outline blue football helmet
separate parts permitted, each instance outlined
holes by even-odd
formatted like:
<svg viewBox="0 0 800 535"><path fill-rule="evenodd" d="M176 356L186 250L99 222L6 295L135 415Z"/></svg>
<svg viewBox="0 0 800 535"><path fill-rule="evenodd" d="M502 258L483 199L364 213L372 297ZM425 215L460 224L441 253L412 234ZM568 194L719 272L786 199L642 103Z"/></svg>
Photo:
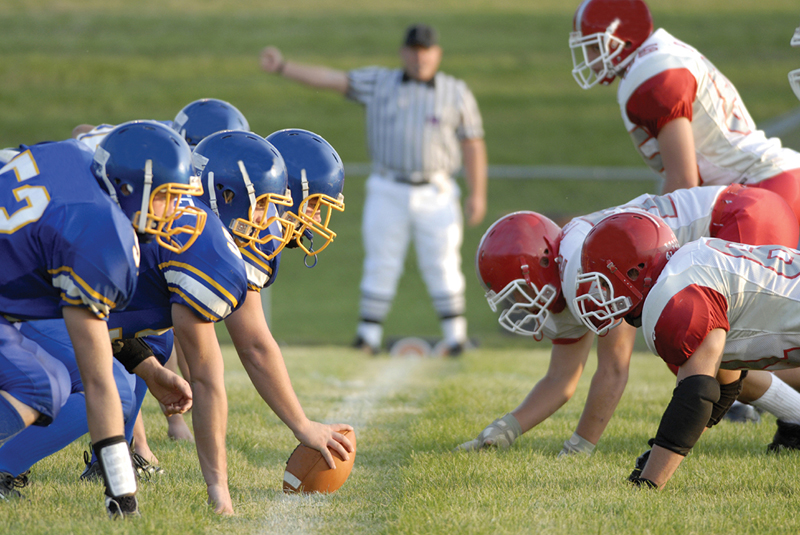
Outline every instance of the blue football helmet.
<svg viewBox="0 0 800 535"><path fill-rule="evenodd" d="M282 155L287 168L293 205L284 215L286 219L294 222L295 232L295 243L308 255L313 256L325 249L337 235L329 226L333 209L341 212L345 210L343 191L344 184L344 168L341 159L333 147L319 135L300 129L286 129L272 133L266 138ZM313 238L309 247L304 244L302 238L310 234ZM314 247L313 240L314 235L321 237L324 242Z"/></svg>
<svg viewBox="0 0 800 535"><path fill-rule="evenodd" d="M192 157L196 173L200 176L204 189L201 199L215 212L238 240L240 246L246 247L252 243L264 244L275 241L271 250L266 252L255 246L250 248L267 260L273 259L294 236L294 225L281 217L287 207L292 206L285 163L279 151L263 138L251 132L239 131L221 131L204 138L194 150ZM277 221L280 234L270 234L267 229ZM274 205L275 210L269 210L269 203ZM268 210L272 215L267 217Z"/></svg>
<svg viewBox="0 0 800 535"><path fill-rule="evenodd" d="M194 243L204 227L206 215L201 209L191 206L179 206L181 195L199 196L203 193L199 177L194 175L191 160L191 151L185 141L166 125L153 121L132 121L116 126L97 147L91 167L94 175L100 184L119 205L132 222L141 239L154 235L161 246L178 253L185 251ZM194 215L194 224L175 227L174 223L184 215ZM158 208L163 200L163 208Z"/></svg>
<svg viewBox="0 0 800 535"><path fill-rule="evenodd" d="M173 129L179 133L186 140L190 147L194 147L207 136L222 130L250 130L248 122L242 113L235 107L229 103L218 99L200 99L187 105L178 113L173 122Z"/></svg>

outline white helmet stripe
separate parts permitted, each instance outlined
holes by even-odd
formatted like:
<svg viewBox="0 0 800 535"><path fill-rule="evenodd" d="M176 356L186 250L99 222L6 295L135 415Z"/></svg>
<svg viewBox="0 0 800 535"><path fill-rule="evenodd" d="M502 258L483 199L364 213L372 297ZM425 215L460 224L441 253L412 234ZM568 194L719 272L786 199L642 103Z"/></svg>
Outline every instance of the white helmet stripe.
<svg viewBox="0 0 800 535"><path fill-rule="evenodd" d="M215 214L215 215L219 216L219 211L217 205L216 194L214 186L214 172L209 170L208 177L208 185L209 199L210 207Z"/></svg>
<svg viewBox="0 0 800 535"><path fill-rule="evenodd" d="M255 211L256 205L255 188L250 179L247 171L243 162L244 161L239 160L238 163L246 188L250 202L251 210Z"/></svg>
<svg viewBox="0 0 800 535"><path fill-rule="evenodd" d="M142 198L140 210L140 216L137 226L139 234L144 234L146 230L147 218L149 211L149 207L150 193L152 189L153 180L152 165L152 160L148 159L145 164L144 187L142 194Z"/></svg>
<svg viewBox="0 0 800 535"><path fill-rule="evenodd" d="M106 170L106 165L111 155L102 147L98 146L95 151L94 158L95 161L100 164L100 170L101 176L110 196L115 203L119 205L119 201L117 197L116 192L107 175Z"/></svg>

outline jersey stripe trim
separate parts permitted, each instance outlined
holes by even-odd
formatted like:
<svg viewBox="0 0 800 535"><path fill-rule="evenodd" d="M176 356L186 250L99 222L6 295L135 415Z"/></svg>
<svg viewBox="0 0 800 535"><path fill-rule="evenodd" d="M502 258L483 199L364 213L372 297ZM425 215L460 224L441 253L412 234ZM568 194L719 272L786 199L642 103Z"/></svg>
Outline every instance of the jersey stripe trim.
<svg viewBox="0 0 800 535"><path fill-rule="evenodd" d="M159 264L159 269L166 274L168 267L176 267L185 270L198 276L210 285L214 287L221 295L228 299L234 309L238 306L238 300L228 291L209 276L198 269L188 264L174 261L171 261Z"/></svg>

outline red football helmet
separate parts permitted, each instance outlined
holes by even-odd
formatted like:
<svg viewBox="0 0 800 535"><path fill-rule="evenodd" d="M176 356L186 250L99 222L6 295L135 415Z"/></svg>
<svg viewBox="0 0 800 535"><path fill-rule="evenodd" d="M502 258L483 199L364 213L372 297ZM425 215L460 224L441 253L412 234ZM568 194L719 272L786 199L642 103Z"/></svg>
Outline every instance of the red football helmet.
<svg viewBox="0 0 800 535"><path fill-rule="evenodd" d="M512 333L532 336L537 340L541 340L543 326L550 312L559 313L565 308L566 303L562 295L557 261L560 227L548 218L534 212L522 211L504 216L493 224L482 237L476 256L476 273L486 292L485 296L493 312L500 311L499 324Z"/></svg>
<svg viewBox="0 0 800 535"><path fill-rule="evenodd" d="M581 273L577 279L577 296L574 301L582 321L596 334L603 335L620 323L624 315L633 321L640 317L644 300L671 256L679 247L676 237L668 225L661 218L642 210L630 210L611 215L603 219L587 234L583 244L581 258Z"/></svg>
<svg viewBox="0 0 800 535"><path fill-rule="evenodd" d="M646 4L641 0L584 0L575 12L573 23L573 31L570 35L569 41L573 62L572 73L578 85L587 90L598 83L607 85L629 65L638 49L653 31L652 17Z"/></svg>

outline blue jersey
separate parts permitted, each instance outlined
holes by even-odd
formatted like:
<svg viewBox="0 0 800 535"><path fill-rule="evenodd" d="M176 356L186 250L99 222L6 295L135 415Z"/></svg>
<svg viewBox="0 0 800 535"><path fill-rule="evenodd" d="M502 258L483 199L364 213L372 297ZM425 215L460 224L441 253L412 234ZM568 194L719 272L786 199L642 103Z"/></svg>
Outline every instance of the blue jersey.
<svg viewBox="0 0 800 535"><path fill-rule="evenodd" d="M222 320L241 305L247 292L247 279L243 260L238 248L218 217L207 207L195 199L184 199L180 202L196 205L207 212L206 224L201 234L190 248L179 254L160 246L154 241L142 245L142 257L136 294L126 309L111 315L108 322L112 338L128 338L160 333L173 326L171 310L172 304L177 303L186 306L202 319L211 322ZM184 215L174 225L194 224L193 215Z"/></svg>
<svg viewBox="0 0 800 535"><path fill-rule="evenodd" d="M93 154L74 140L20 147L20 153L0 169L0 280L0 313L10 320L44 319L61 317L62 306L77 306L89 308L98 318L106 319L112 310L124 307L134 294L139 257L139 245L132 225L122 211L100 187L90 169Z"/></svg>

